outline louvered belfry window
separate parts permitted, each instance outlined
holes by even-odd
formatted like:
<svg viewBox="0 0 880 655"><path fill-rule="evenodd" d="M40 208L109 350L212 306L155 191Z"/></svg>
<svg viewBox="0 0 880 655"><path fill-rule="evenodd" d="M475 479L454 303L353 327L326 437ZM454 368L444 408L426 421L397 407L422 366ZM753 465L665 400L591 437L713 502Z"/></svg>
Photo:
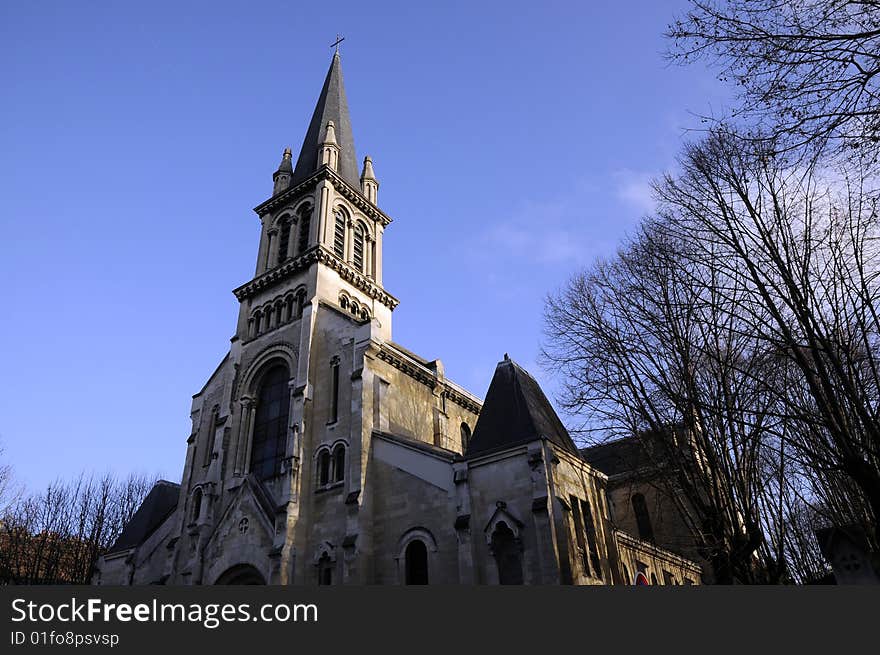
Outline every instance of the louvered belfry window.
<svg viewBox="0 0 880 655"><path fill-rule="evenodd" d="M346 220L345 214L339 208L334 212L335 220L334 243L334 252L337 257L344 259L345 253L345 242Z"/></svg>
<svg viewBox="0 0 880 655"><path fill-rule="evenodd" d="M284 262L288 257L288 250L291 232L291 223L289 218L285 218L282 222L280 228L280 234L277 262L280 264Z"/></svg>
<svg viewBox="0 0 880 655"><path fill-rule="evenodd" d="M359 271L363 272L364 264L365 234L363 228L359 223L355 229L355 233L353 245L353 262L355 267Z"/></svg>
<svg viewBox="0 0 880 655"><path fill-rule="evenodd" d="M309 241L310 221L312 208L309 205L300 211L299 226L299 240L297 253L300 254L304 252L308 247Z"/></svg>

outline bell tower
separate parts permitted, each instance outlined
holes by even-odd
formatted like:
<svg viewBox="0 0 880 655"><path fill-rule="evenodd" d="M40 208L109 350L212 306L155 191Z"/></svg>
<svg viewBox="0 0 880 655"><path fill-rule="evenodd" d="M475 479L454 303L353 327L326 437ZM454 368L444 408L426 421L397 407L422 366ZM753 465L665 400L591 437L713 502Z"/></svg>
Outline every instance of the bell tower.
<svg viewBox="0 0 880 655"><path fill-rule="evenodd" d="M262 309L258 302L275 291L281 295L281 321L288 318L286 293L299 285L305 286L306 297L294 300L293 316L307 303L324 302L333 305L361 320L375 320L385 339L391 337L391 313L398 301L383 288L383 231L392 221L378 206L378 183L371 158L366 156L359 171L342 73L340 56L337 51L333 57L295 165L290 149L285 148L280 165L273 175L273 192L270 198L255 208L262 224L254 279L234 291L242 307L236 336L244 342L279 323L279 314L273 303Z"/></svg>
<svg viewBox="0 0 880 655"><path fill-rule="evenodd" d="M359 406L365 393L360 377L366 349L372 352L391 339L391 314L399 301L383 288L383 233L392 220L377 205L378 183L370 156L359 171L338 51L333 57L297 158L287 147L272 178L272 195L254 209L261 222L254 277L233 291L239 302L239 315L228 358L194 403L202 414L210 389L223 387L217 420L224 426L223 436L214 439L216 457L206 454L208 464L188 485L216 489L217 503L250 503L263 508L273 556L266 580L285 583L305 574L304 561L297 561L297 550L310 541L309 525L320 519L323 494L303 493L303 488L336 490L344 483L346 493L359 494L365 472L359 467L365 442L361 435L365 423ZM315 452L329 459L326 470L314 467Z"/></svg>

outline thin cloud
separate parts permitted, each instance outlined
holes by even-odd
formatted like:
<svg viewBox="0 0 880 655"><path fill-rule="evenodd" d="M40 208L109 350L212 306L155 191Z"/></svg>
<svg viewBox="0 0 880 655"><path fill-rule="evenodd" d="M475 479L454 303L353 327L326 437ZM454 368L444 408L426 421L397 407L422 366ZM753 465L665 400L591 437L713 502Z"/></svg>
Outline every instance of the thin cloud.
<svg viewBox="0 0 880 655"><path fill-rule="evenodd" d="M655 203L653 195L652 182L657 174L622 169L614 173L615 183L615 192L618 199L630 207L644 214L653 212L655 208Z"/></svg>

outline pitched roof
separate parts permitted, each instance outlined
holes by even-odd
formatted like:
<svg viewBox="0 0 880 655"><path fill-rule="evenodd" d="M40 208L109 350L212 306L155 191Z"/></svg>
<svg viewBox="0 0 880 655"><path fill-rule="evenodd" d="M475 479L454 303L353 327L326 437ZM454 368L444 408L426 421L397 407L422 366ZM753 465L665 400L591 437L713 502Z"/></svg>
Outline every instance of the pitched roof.
<svg viewBox="0 0 880 655"><path fill-rule="evenodd" d="M136 547L145 541L171 513L177 506L180 490L180 485L163 480L159 480L154 486L126 525L114 544L109 550L110 553Z"/></svg>
<svg viewBox="0 0 880 655"><path fill-rule="evenodd" d="M351 124L344 86L339 54L335 53L333 58L299 154L292 180L291 187L311 176L318 168L318 152L329 120L334 122L339 154L337 171L343 179L356 189L360 189L360 185Z"/></svg>
<svg viewBox="0 0 880 655"><path fill-rule="evenodd" d="M581 456L590 464L608 476L613 476L638 470L650 465L650 458L642 443L632 436L580 449Z"/></svg>
<svg viewBox="0 0 880 655"><path fill-rule="evenodd" d="M535 379L527 372L506 356L497 366L466 452L468 456L501 448L536 439L544 438L574 454L578 454L578 450L561 421Z"/></svg>
<svg viewBox="0 0 880 655"><path fill-rule="evenodd" d="M676 453L687 454L688 442L685 435L685 428L681 425L675 425L665 430L642 430L636 434L584 448L579 451L583 459L610 477L623 474L661 468L663 462L675 462Z"/></svg>

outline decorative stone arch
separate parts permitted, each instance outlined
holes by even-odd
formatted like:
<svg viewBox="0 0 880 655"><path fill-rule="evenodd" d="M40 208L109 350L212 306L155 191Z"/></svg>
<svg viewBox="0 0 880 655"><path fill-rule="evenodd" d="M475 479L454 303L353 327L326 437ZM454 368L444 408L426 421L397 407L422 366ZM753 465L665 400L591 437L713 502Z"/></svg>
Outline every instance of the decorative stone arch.
<svg viewBox="0 0 880 655"><path fill-rule="evenodd" d="M504 522L513 533L516 539L521 542L521 531L525 524L512 514L507 508L507 503L503 501L497 501L495 510L488 522L484 530L486 536L487 544L491 544L492 536L496 530L499 523Z"/></svg>
<svg viewBox="0 0 880 655"><path fill-rule="evenodd" d="M374 239L374 230L372 225L364 217L359 214L353 214L351 220L352 228L359 225L363 228L365 236L369 239Z"/></svg>
<svg viewBox="0 0 880 655"><path fill-rule="evenodd" d="M293 380L296 373L296 366L298 359L298 351L292 346L282 343L276 343L266 347L258 353L244 371L236 390L253 397L259 389L259 383L262 377L269 369L276 359L286 364Z"/></svg>
<svg viewBox="0 0 880 655"><path fill-rule="evenodd" d="M337 483L344 482L347 473L346 469L350 459L350 450L348 440L342 438L338 438L330 444L331 466L331 473L330 475L332 483ZM339 459L340 448L342 455L342 462L340 463ZM342 471L340 475L340 464L342 468Z"/></svg>
<svg viewBox="0 0 880 655"><path fill-rule="evenodd" d="M350 226L352 219L354 215L354 211L350 205L341 199L338 198L333 202L331 214L335 214L336 210L342 209L347 221L347 226Z"/></svg>
<svg viewBox="0 0 880 655"><path fill-rule="evenodd" d="M245 563L239 563L227 569L217 577L213 584L216 585L267 585L266 579L260 571L256 567L251 564Z"/></svg>
<svg viewBox="0 0 880 655"><path fill-rule="evenodd" d="M188 525L198 524L205 510L205 505L206 497L204 484L199 484L194 486L190 494L190 501L188 509Z"/></svg>
<svg viewBox="0 0 880 655"><path fill-rule="evenodd" d="M503 501L497 501L495 511L484 529L489 553L495 561L495 565L489 564L486 569L488 583L493 584L523 584L525 575L524 568L523 546L522 531L525 525L507 509L507 504Z"/></svg>
<svg viewBox="0 0 880 655"><path fill-rule="evenodd" d="M339 438L331 443L320 444L315 450L312 456L312 462L315 478L315 487L319 489L332 486L345 481L345 469L341 478L339 477L337 455L339 448L342 448L343 454L343 468L349 462L349 444L347 440L343 438ZM322 471L325 461L322 457L326 454L326 463L327 469L326 482L322 482Z"/></svg>
<svg viewBox="0 0 880 655"><path fill-rule="evenodd" d="M307 207L313 211L315 204L313 196L306 196L288 207L297 218L301 217L303 210Z"/></svg>
<svg viewBox="0 0 880 655"><path fill-rule="evenodd" d="M307 287L301 284L292 291L294 301L294 307L292 320L297 320L302 318L308 293Z"/></svg>
<svg viewBox="0 0 880 655"><path fill-rule="evenodd" d="M286 365L288 373L288 385L290 392L288 419L286 426L286 435L287 439L285 451L289 453L291 441L294 435L293 420L293 392L296 373L297 353L292 347L281 343L276 343L262 350L247 367L237 386L235 394L242 406L242 415L240 420L236 464L236 470L243 475L251 471L251 460L253 445L253 419L258 409L256 400L259 395L261 384L266 374L279 364ZM285 472L283 460L281 472ZM297 447L295 441L293 445L295 451Z"/></svg>
<svg viewBox="0 0 880 655"><path fill-rule="evenodd" d="M425 545L427 552L427 577L428 583L437 579L439 572L437 565L437 558L438 548L436 540L430 530L421 526L417 526L406 531L398 541L396 554L394 558L396 563L398 584L403 585L407 583L407 550L414 541L420 541Z"/></svg>
<svg viewBox="0 0 880 655"><path fill-rule="evenodd" d="M288 206L277 212L270 222L270 228L275 230L280 229L281 222L286 218L290 220L293 225L298 221L298 216L291 206Z"/></svg>
<svg viewBox="0 0 880 655"><path fill-rule="evenodd" d="M467 449L470 441L472 437L472 431L470 427L466 421L462 421L460 425L460 429L461 447L463 454Z"/></svg>
<svg viewBox="0 0 880 655"><path fill-rule="evenodd" d="M330 542L325 540L318 544L313 558L314 574L319 585L326 584L334 584L338 575L338 566L336 554L336 547Z"/></svg>
<svg viewBox="0 0 880 655"><path fill-rule="evenodd" d="M340 256L336 251L336 240L337 212L341 212L342 216L343 235L342 252L341 259L347 262L349 259L349 251L351 247L351 232L353 211L347 204L339 200L333 203L331 214L332 217L331 248L335 255Z"/></svg>
<svg viewBox="0 0 880 655"><path fill-rule="evenodd" d="M325 556L328 557L331 562L336 563L337 559L336 552L336 546L327 540L324 540L317 545L313 558L313 562L316 566L321 558Z"/></svg>

